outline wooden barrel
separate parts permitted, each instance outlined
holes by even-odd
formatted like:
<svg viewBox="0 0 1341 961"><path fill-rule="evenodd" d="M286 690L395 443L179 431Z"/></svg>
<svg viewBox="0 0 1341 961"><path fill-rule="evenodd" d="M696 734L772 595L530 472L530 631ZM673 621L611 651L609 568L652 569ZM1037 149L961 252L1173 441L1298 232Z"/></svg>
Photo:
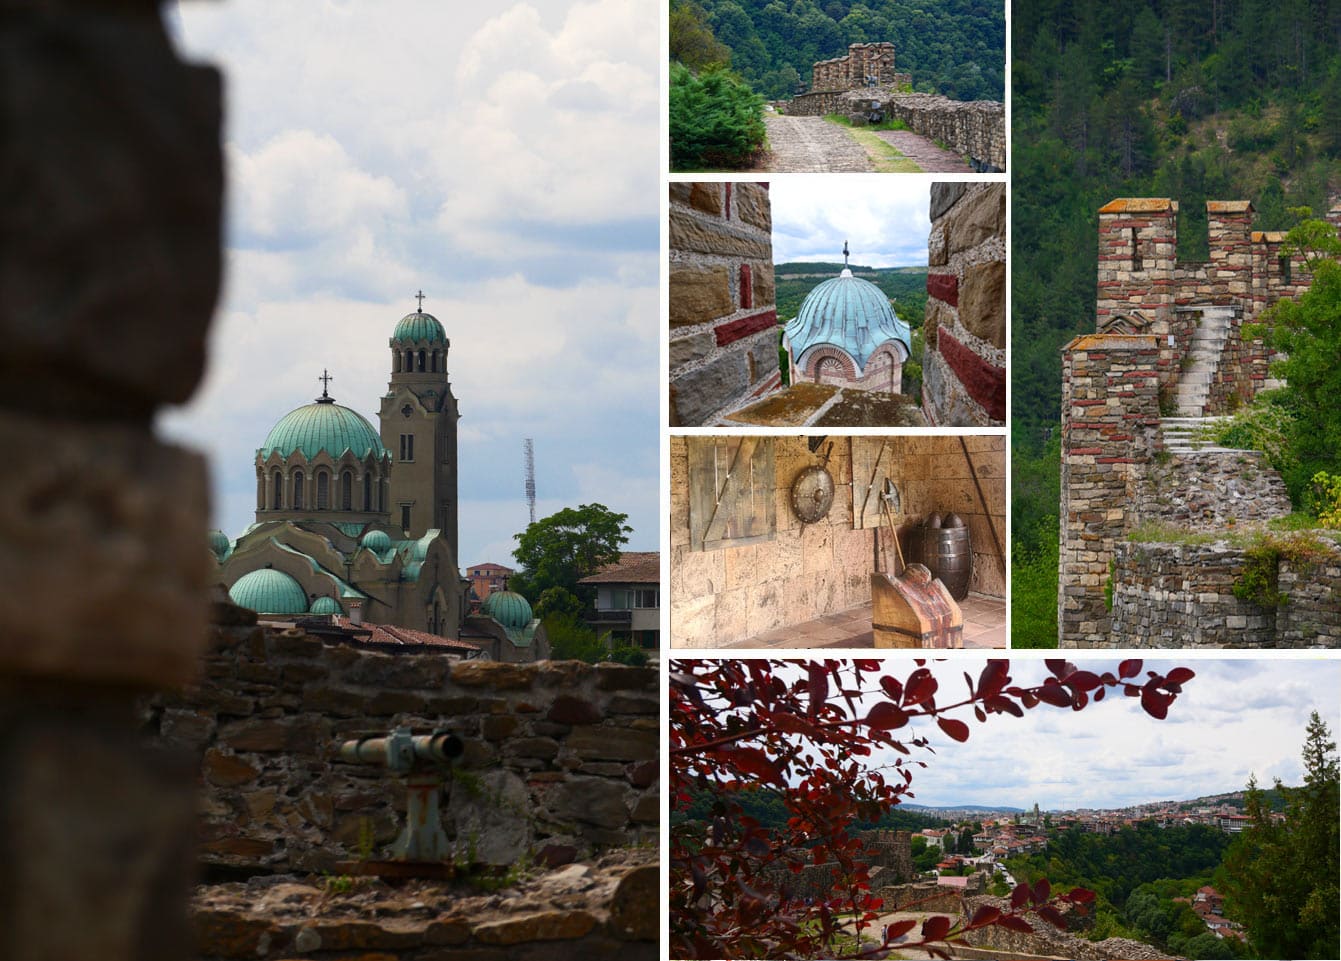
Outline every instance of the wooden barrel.
<svg viewBox="0 0 1341 961"><path fill-rule="evenodd" d="M971 576L972 554L969 528L965 526L956 527L922 528L921 562L930 570L932 574L943 582L956 602L962 600L968 595Z"/></svg>

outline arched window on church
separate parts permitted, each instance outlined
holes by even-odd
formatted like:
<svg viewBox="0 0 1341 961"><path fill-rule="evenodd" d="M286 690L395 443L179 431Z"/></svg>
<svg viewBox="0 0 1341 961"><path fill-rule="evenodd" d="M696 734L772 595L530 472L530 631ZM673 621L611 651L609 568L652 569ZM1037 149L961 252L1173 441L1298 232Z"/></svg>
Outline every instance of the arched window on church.
<svg viewBox="0 0 1341 961"><path fill-rule="evenodd" d="M291 504L293 509L300 510L304 508L304 489L305 479L303 471L299 470L293 471L292 483L293 487Z"/></svg>
<svg viewBox="0 0 1341 961"><path fill-rule="evenodd" d="M283 488L282 475L279 469L275 469L271 476L271 491L272 509L277 510L282 509L282 500Z"/></svg>
<svg viewBox="0 0 1341 961"><path fill-rule="evenodd" d="M329 508L329 473L323 470L316 473L316 508L320 510L325 510Z"/></svg>
<svg viewBox="0 0 1341 961"><path fill-rule="evenodd" d="M341 509L347 511L352 510L353 494L353 472L347 469L341 474L341 488L340 492L341 502Z"/></svg>
<svg viewBox="0 0 1341 961"><path fill-rule="evenodd" d="M257 470L257 486L256 505L258 510L263 510L265 507L265 475L263 471Z"/></svg>
<svg viewBox="0 0 1341 961"><path fill-rule="evenodd" d="M404 355L404 372L413 372L413 351L407 348Z"/></svg>
<svg viewBox="0 0 1341 961"><path fill-rule="evenodd" d="M402 358L399 351L393 351L393 373L400 373L402 369Z"/></svg>
<svg viewBox="0 0 1341 961"><path fill-rule="evenodd" d="M826 377L842 378L845 372L843 363L837 358L833 357L823 357L815 367L815 383L823 383Z"/></svg>
<svg viewBox="0 0 1341 961"><path fill-rule="evenodd" d="M425 350L421 349L418 352L418 361L417 368L418 372L425 372L426 354Z"/></svg>
<svg viewBox="0 0 1341 961"><path fill-rule="evenodd" d="M372 511L372 475L370 471L365 471L363 478L363 510L368 511Z"/></svg>

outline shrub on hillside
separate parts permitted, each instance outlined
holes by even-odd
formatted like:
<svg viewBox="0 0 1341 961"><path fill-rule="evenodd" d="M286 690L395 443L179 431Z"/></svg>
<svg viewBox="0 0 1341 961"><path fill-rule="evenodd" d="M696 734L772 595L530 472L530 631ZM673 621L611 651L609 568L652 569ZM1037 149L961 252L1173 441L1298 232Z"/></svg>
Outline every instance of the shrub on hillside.
<svg viewBox="0 0 1341 961"><path fill-rule="evenodd" d="M672 64L669 97L669 126L672 169L677 171L745 167L763 144L765 131L762 115L763 100L733 74L723 69L708 69L698 76L680 64Z"/></svg>

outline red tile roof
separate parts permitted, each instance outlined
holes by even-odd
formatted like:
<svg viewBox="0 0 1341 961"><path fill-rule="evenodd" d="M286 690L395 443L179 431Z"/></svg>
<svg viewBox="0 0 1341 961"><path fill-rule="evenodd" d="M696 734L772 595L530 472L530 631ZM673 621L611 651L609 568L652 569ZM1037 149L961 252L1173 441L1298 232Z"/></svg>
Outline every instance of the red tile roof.
<svg viewBox="0 0 1341 961"><path fill-rule="evenodd" d="M660 552L638 552L628 551L622 553L619 560L578 582L584 584L616 583L637 583L660 584Z"/></svg>

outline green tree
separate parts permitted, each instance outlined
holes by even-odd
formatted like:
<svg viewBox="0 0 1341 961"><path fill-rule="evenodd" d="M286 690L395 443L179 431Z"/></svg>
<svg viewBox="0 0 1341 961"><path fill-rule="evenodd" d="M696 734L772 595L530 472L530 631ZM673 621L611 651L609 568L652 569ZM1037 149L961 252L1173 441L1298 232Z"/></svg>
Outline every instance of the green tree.
<svg viewBox="0 0 1341 961"><path fill-rule="evenodd" d="M723 69L711 69L698 76L681 64L672 64L669 98L669 126L672 169L677 171L745 167L763 144L766 133L762 117L763 100L733 74Z"/></svg>
<svg viewBox="0 0 1341 961"><path fill-rule="evenodd" d="M1244 924L1253 947L1264 957L1327 958L1341 956L1341 936L1338 931L1338 791L1340 787L1335 741L1316 711L1311 715L1303 751L1304 783L1301 788L1285 788L1277 781L1277 788L1286 798L1285 821L1274 821L1254 778L1249 783L1244 812L1251 818L1251 826L1236 839L1217 878L1226 895L1226 913Z"/></svg>
<svg viewBox="0 0 1341 961"><path fill-rule="evenodd" d="M586 601L588 592L578 588L578 581L608 564L617 561L632 529L626 523L628 515L614 512L600 504L584 504L577 508L567 508L528 526L526 531L513 537L519 543L513 554L523 569L511 579L511 586L535 605L549 588L560 587Z"/></svg>
<svg viewBox="0 0 1341 961"><path fill-rule="evenodd" d="M669 29L669 57L674 62L678 62L692 70L730 66L731 50L716 39L706 21L706 14L697 4L686 0L678 0L671 4L668 21Z"/></svg>

